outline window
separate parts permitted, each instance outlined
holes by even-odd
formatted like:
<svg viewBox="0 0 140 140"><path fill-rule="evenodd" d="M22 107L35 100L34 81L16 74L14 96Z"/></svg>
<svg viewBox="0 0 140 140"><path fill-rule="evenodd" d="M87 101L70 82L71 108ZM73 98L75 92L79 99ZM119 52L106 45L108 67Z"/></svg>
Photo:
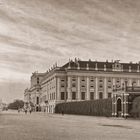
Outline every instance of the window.
<svg viewBox="0 0 140 140"><path fill-rule="evenodd" d="M72 87L76 87L76 84L74 83L73 82Z"/></svg>
<svg viewBox="0 0 140 140"><path fill-rule="evenodd" d="M52 97L50 92L50 100L52 100Z"/></svg>
<svg viewBox="0 0 140 140"><path fill-rule="evenodd" d="M55 101L55 93L53 93L53 98Z"/></svg>
<svg viewBox="0 0 140 140"><path fill-rule="evenodd" d="M76 78L72 78L72 81L76 81Z"/></svg>
<svg viewBox="0 0 140 140"><path fill-rule="evenodd" d="M94 88L94 86L92 85L89 87Z"/></svg>
<svg viewBox="0 0 140 140"><path fill-rule="evenodd" d="M85 86L86 85L82 85L83 89Z"/></svg>
<svg viewBox="0 0 140 140"><path fill-rule="evenodd" d="M109 78L108 83L111 83L111 80Z"/></svg>
<svg viewBox="0 0 140 140"><path fill-rule="evenodd" d="M36 104L39 104L39 97L37 97L36 100Z"/></svg>
<svg viewBox="0 0 140 140"><path fill-rule="evenodd" d="M94 98L94 92L90 92L90 100L93 100Z"/></svg>
<svg viewBox="0 0 140 140"><path fill-rule="evenodd" d="M61 84L61 87L65 87L64 84Z"/></svg>
<svg viewBox="0 0 140 140"><path fill-rule="evenodd" d="M101 80L100 78L99 82L103 82L102 78Z"/></svg>
<svg viewBox="0 0 140 140"><path fill-rule="evenodd" d="M103 97L103 93L101 92L99 92L99 99L102 99Z"/></svg>
<svg viewBox="0 0 140 140"><path fill-rule="evenodd" d="M103 88L103 85L98 86L101 88Z"/></svg>
<svg viewBox="0 0 140 140"><path fill-rule="evenodd" d="M61 92L61 100L64 100L65 98L64 92Z"/></svg>
<svg viewBox="0 0 140 140"><path fill-rule="evenodd" d="M85 82L85 78L83 76L81 79L82 82Z"/></svg>
<svg viewBox="0 0 140 140"><path fill-rule="evenodd" d="M64 82L64 79L61 79L61 82Z"/></svg>
<svg viewBox="0 0 140 140"><path fill-rule="evenodd" d="M85 92L82 92L81 95L81 99L84 100L85 100Z"/></svg>
<svg viewBox="0 0 140 140"><path fill-rule="evenodd" d="M39 84L39 77L37 77L37 84Z"/></svg>
<svg viewBox="0 0 140 140"><path fill-rule="evenodd" d="M111 88L111 85L108 85L108 88Z"/></svg>
<svg viewBox="0 0 140 140"><path fill-rule="evenodd" d="M110 91L108 94L108 98L111 98L112 97L112 93Z"/></svg>
<svg viewBox="0 0 140 140"><path fill-rule="evenodd" d="M72 92L72 100L75 100L76 98L76 92Z"/></svg>

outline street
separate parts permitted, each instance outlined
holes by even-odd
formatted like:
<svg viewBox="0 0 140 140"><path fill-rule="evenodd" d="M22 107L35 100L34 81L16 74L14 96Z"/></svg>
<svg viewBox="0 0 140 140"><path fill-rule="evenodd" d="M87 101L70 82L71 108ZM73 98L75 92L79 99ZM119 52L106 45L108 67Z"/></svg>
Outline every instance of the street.
<svg viewBox="0 0 140 140"><path fill-rule="evenodd" d="M22 113L12 112L14 111L10 111L6 112L2 112L0 115L0 140L139 140L140 138L140 121L138 120L127 120L120 118L110 118L100 117L86 116L70 115L66 115L38 113L34 113L25 115L22 111Z"/></svg>

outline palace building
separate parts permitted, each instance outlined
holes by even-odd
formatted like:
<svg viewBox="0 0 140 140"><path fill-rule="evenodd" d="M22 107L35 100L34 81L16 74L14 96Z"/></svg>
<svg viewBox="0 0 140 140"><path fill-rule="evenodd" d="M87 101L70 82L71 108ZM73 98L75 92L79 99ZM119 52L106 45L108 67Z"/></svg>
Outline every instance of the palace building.
<svg viewBox="0 0 140 140"><path fill-rule="evenodd" d="M107 98L112 98L112 96L114 100L113 105L113 109L114 109L111 114L116 115L115 109L115 105L117 98L121 99L116 92L124 88L124 85L129 87L130 86L140 86L140 63L122 63L118 60L110 62L108 61L104 62L92 61L91 60L87 61L81 61L80 59L76 59L74 60L70 60L64 65L60 67L56 65L45 73L40 73L36 72L32 74L31 79L31 84L30 88L25 90L24 94L25 102L32 102L34 105L36 109L38 112L40 107L43 111L44 109L49 113L54 113L54 109L56 105L57 104L63 102L82 101L89 100L93 100Z"/></svg>

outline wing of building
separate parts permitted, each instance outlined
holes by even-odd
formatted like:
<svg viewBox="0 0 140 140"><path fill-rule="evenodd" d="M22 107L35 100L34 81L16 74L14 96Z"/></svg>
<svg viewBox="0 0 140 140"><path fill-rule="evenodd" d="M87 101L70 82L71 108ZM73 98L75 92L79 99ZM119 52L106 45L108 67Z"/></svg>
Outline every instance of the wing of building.
<svg viewBox="0 0 140 140"><path fill-rule="evenodd" d="M127 83L129 87L133 84L140 86L140 64L138 63L122 63L118 60L110 62L106 61L107 62L87 61L82 61L78 59L73 60L75 61L71 60L67 63L61 67L56 66L52 68L48 71L44 73L40 73L36 72L32 74L31 79L31 84L30 88L25 90L24 94L25 102L32 102L34 105L36 109L37 112L41 106L42 111L43 110L45 109L48 113L54 113L54 109L56 104L63 102L68 102L86 100L92 100L106 98L111 98L112 96L113 89L114 87L119 89L124 87L124 83L128 82Z"/></svg>

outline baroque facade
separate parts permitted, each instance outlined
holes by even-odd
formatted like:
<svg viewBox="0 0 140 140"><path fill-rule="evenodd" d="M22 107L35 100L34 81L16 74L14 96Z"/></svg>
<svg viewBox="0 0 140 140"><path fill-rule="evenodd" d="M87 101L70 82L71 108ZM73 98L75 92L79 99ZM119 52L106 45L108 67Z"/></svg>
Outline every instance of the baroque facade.
<svg viewBox="0 0 140 140"><path fill-rule="evenodd" d="M132 84L136 86L140 86L140 63L120 63L119 60L114 61L110 62L106 61L107 62L90 61L92 60L86 61L82 61L78 59L73 60L75 61L71 60L67 63L61 67L59 67L56 65L48 71L44 73L40 73L36 72L32 74L31 79L31 86L30 88L25 90L24 94L25 102L32 102L35 106L37 111L38 111L40 106L43 111L44 109L49 113L54 113L54 109L56 104L63 102L81 101L88 100L93 100L105 98L112 98L113 96L113 89L122 89L127 82L127 86L132 86Z"/></svg>

